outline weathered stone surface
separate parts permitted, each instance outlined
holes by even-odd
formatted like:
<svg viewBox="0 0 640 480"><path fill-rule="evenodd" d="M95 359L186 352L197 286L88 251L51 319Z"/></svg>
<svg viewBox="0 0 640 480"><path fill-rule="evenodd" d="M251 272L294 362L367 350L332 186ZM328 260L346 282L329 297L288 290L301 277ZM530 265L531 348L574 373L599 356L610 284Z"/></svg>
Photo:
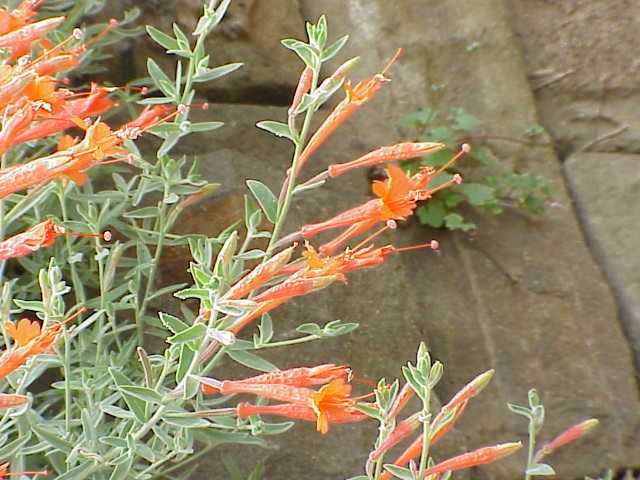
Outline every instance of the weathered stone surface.
<svg viewBox="0 0 640 480"><path fill-rule="evenodd" d="M636 209L640 204L640 156L634 155L592 153L590 154L575 154L568 159L564 167L569 186L586 235L593 252L610 282L619 301L621 316L636 353L636 362L640 366L640 272L638 268L638 238L640 238L640 227L635 220ZM607 175L597 175L605 169Z"/></svg>
<svg viewBox="0 0 640 480"><path fill-rule="evenodd" d="M427 231L413 224L393 237L397 245L421 243L436 235L442 242L442 254L415 252L392 258L381 269L353 274L348 287L336 286L288 305L273 315L282 335L292 335L295 325L309 321L323 323L337 318L362 322L362 329L351 336L272 354L271 359L282 367L326 361L350 363L363 378L398 377L401 365L413 358L419 340L427 340L435 357L444 361L448 372L437 393L445 400L473 375L492 367L498 371L493 385L472 404L449 441L433 452L439 458L495 442L526 439L525 424L507 412L505 401L525 403L527 388L537 386L549 411L543 441L569 425L592 415L602 420L598 434L550 460L564 479L599 473L602 469L636 464L640 454L637 440L640 410L630 348L619 326L611 293L585 245L563 182L559 163L551 148L491 145L517 168L537 171L548 178L557 190L556 199L562 206L535 220L514 212L495 217L476 214L479 231L473 236ZM357 79L379 70L398 45L409 50L392 72L393 81L323 147L309 164L310 175L331 162L347 160L372 148L405 138L394 122L403 114L428 104L443 111L458 105L481 118L491 134L517 137L538 120L517 40L509 25L507 5L503 0L431 2L398 1L392 9L380 0L300 2L304 18L313 18L327 11L333 35L352 33L352 43L343 56L363 55ZM206 137L196 137L184 144L181 151L201 157L206 177L229 186L193 211L187 228L216 234L220 225L240 216L241 185L246 178L259 178L275 188L288 163L289 146L252 127L257 120L285 118L285 109L216 104L209 116L229 122L226 128ZM311 425L297 425L293 432L272 439L274 448L254 454L265 459L268 478L338 479L359 472L375 436L374 425L338 426L330 436L317 436ZM293 210L288 231L305 222L322 219L366 198L368 187L363 171L307 194ZM519 478L524 459L523 454L472 473L474 478ZM220 471L216 453L201 469L201 479ZM249 469L252 461L244 448L235 459ZM267 79L254 78L255 85L265 85ZM466 47L475 41L478 46L471 52ZM179 265L167 272L175 278ZM447 86L435 92L430 85ZM230 204L238 209L222 212Z"/></svg>
<svg viewBox="0 0 640 480"><path fill-rule="evenodd" d="M537 87L536 96L542 121L566 153L586 147L594 151L617 151L640 152L640 117L638 113L640 66L636 53L640 47L640 39L637 34L640 5L637 1L595 2L584 0L568 0L560 2L544 2L532 0L510 0L514 27L523 46L527 68L533 87ZM610 138L606 138L608 134L617 132L625 126L629 127Z"/></svg>

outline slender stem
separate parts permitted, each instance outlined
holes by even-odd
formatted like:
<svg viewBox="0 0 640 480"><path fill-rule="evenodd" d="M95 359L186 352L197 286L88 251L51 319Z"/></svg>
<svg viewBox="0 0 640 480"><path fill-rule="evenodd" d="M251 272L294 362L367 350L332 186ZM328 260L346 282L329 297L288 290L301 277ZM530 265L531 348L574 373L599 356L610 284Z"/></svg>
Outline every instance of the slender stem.
<svg viewBox="0 0 640 480"><path fill-rule="evenodd" d="M149 465L146 469L142 471L138 474L137 478L145 478L146 475L152 472L162 465L175 457L178 454L175 450L159 460ZM153 478L155 477L150 477Z"/></svg>
<svg viewBox="0 0 640 480"><path fill-rule="evenodd" d="M281 205L278 206L278 217L273 230L263 261L266 261L272 254L285 222L290 208L296 181L296 174L298 167L299 158L304 148L308 135L312 118L316 108L312 106L307 110L301 131L296 144L292 161L287 179L287 186L286 193ZM311 93L316 88L318 80L318 72L314 70L311 89Z"/></svg>
<svg viewBox="0 0 640 480"><path fill-rule="evenodd" d="M64 366L63 364L65 389L64 395L65 399L65 431L67 436L71 436L71 425L72 413L71 409L72 405L72 394L70 382L71 382L70 347L70 340L66 330L63 331L64 347Z"/></svg>
<svg viewBox="0 0 640 480"><path fill-rule="evenodd" d="M76 298L76 304L86 304L86 297L83 285L74 262L69 262L69 265L71 273L71 278L73 286L73 291ZM61 208L62 220L66 223L68 220L65 192L65 188L58 182L56 190L57 195ZM64 236L67 252L72 252L71 240L71 236Z"/></svg>
<svg viewBox="0 0 640 480"><path fill-rule="evenodd" d="M418 478L423 478L427 465L429 455L430 443L430 420L429 416L430 404L430 398L431 392L429 388L426 391L425 397L423 400L423 408L422 412L423 418L422 447L419 469Z"/></svg>
<svg viewBox="0 0 640 480"><path fill-rule="evenodd" d="M255 349L257 350L260 349L275 348L299 344L321 339L321 337L314 335L308 335L308 336L296 338L296 339L287 340L276 342L272 342L267 344L261 345Z"/></svg>
<svg viewBox="0 0 640 480"><path fill-rule="evenodd" d="M536 434L535 430L536 430L533 418L531 418L529 422L528 443L528 451L527 468L527 472L525 472L525 480L530 480L531 476L528 471L532 466L534 462L534 455L536 439Z"/></svg>

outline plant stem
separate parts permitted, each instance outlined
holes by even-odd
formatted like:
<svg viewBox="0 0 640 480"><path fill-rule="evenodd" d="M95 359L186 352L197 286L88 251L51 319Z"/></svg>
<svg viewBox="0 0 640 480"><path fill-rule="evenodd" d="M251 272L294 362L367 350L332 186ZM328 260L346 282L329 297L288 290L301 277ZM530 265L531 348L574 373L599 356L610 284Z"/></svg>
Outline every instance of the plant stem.
<svg viewBox="0 0 640 480"><path fill-rule="evenodd" d="M309 132L311 121L315 110L315 106L310 106L306 113L302 128L295 147L293 158L286 181L287 185L286 193L281 205L278 205L278 217L273 230L266 252L263 262L267 260L272 254L286 220L291 204L293 191L295 187L296 173L300 156L303 151ZM317 85L318 79L318 72L314 71L310 92L314 91Z"/></svg>
<svg viewBox="0 0 640 480"><path fill-rule="evenodd" d="M430 443L430 417L429 413L430 407L430 396L431 392L430 388L427 388L423 402L423 407L422 411L423 419L422 446L418 478L422 478L426 469L429 455Z"/></svg>
<svg viewBox="0 0 640 480"><path fill-rule="evenodd" d="M63 329L64 349L64 363L63 368L64 372L65 394L64 392L65 400L65 431L67 436L71 436L71 421L72 415L71 411L72 401L71 394L72 394L70 385L71 379L70 352L70 340L67 331Z"/></svg>
<svg viewBox="0 0 640 480"><path fill-rule="evenodd" d="M535 447L536 437L536 431L533 418L529 421L528 443L528 447L527 470L525 473L525 480L530 480L531 476L527 471L532 467L533 463Z"/></svg>
<svg viewBox="0 0 640 480"><path fill-rule="evenodd" d="M76 268L75 262L71 262L67 259L70 269L74 295L76 298L76 304L82 305L86 304L86 297L83 285ZM65 189L59 182L56 186L56 192L61 208L62 219L65 224L68 220L68 217L66 204ZM64 236L67 253L72 252L71 237Z"/></svg>

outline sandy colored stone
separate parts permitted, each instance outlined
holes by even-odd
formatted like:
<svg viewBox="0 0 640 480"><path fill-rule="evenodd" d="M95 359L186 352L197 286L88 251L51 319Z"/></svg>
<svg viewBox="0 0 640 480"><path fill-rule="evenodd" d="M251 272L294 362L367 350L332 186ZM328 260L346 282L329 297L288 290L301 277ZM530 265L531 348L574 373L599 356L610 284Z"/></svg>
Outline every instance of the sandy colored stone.
<svg viewBox="0 0 640 480"><path fill-rule="evenodd" d="M640 271L638 267L638 240L640 233L638 225L635 221L636 209L640 204L640 156L636 155L594 153L586 154L572 155L564 165L565 172L576 208L579 213L588 241L606 276L609 280L619 301L621 318L635 351L637 364L640 364ZM596 172L606 171L607 175L601 175Z"/></svg>
<svg viewBox="0 0 640 480"><path fill-rule="evenodd" d="M560 2L546 2L534 0L510 0L511 16L525 55L527 70L536 94L542 122L559 143L559 148L564 154L587 147L592 151L617 151L640 152L640 118L636 106L640 100L640 62L636 53L640 47L640 38L637 33L640 26L640 3L635 1L597 2L586 0L568 0ZM602 138L614 132L620 133L610 138Z"/></svg>

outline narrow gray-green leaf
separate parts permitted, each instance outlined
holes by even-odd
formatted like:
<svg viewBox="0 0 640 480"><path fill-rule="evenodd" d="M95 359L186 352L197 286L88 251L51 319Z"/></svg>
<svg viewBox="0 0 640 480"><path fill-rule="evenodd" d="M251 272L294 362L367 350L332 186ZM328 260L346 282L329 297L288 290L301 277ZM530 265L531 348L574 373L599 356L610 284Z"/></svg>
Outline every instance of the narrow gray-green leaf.
<svg viewBox="0 0 640 480"><path fill-rule="evenodd" d="M295 143L294 137L292 134L288 125L284 123L273 121L260 121L255 125L259 128L269 132L277 136L287 138Z"/></svg>
<svg viewBox="0 0 640 480"><path fill-rule="evenodd" d="M256 180L247 180L247 185L263 210L267 218L271 223L275 223L277 219L278 202L275 196L267 186Z"/></svg>
<svg viewBox="0 0 640 480"><path fill-rule="evenodd" d="M227 350L226 353L234 360L243 365L258 371L269 372L278 370L278 367L255 354L246 351L234 350Z"/></svg>
<svg viewBox="0 0 640 480"><path fill-rule="evenodd" d="M196 74L193 79L196 82L206 82L229 74L243 66L243 63L231 63L225 65L201 71Z"/></svg>

